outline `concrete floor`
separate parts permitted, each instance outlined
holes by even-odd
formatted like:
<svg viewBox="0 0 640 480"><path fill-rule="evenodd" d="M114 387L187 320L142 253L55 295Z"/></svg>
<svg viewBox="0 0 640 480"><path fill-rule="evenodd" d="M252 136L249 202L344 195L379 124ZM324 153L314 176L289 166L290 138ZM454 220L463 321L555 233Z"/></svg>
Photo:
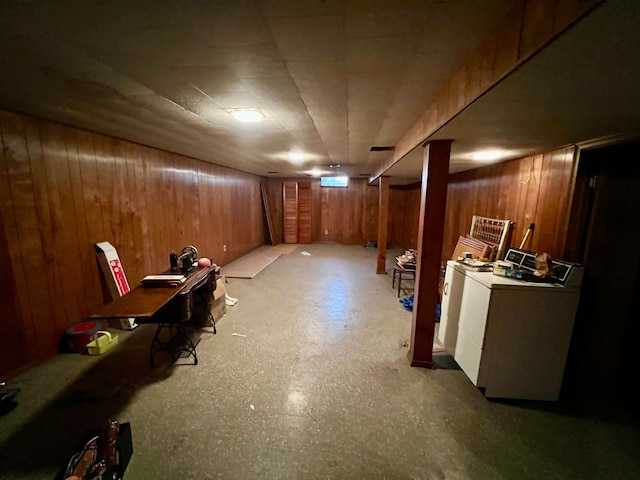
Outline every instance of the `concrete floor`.
<svg viewBox="0 0 640 480"><path fill-rule="evenodd" d="M608 405L589 408L546 403L489 401L471 383L446 355L437 355L438 369L410 368L407 357L412 315L403 308L391 286L391 275L375 275L376 249L357 246L307 245L281 257L252 280L230 279L226 290L239 301L218 324L218 335L204 334L198 347L199 366L162 364L152 371L148 364L148 348L155 329L149 324L121 334L119 347L100 358L74 354L61 355L13 380L10 386L21 388L16 409L0 417L0 479L53 479L87 429L100 428L109 417L131 424L135 451L124 479L475 479L640 479L640 440L624 414Z"/></svg>

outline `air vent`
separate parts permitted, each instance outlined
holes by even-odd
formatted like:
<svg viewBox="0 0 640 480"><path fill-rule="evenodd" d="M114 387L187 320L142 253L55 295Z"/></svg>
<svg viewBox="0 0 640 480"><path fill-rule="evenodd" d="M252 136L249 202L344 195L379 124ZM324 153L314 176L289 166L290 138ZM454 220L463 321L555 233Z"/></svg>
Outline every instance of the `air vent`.
<svg viewBox="0 0 640 480"><path fill-rule="evenodd" d="M269 171L266 173L271 174L277 174L280 172L276 171Z"/></svg>
<svg viewBox="0 0 640 480"><path fill-rule="evenodd" d="M358 175L360 176L365 177L369 177L373 174L369 173L362 173L360 174Z"/></svg>
<svg viewBox="0 0 640 480"><path fill-rule="evenodd" d="M370 151L390 151L394 150L394 147L392 146L372 146L370 149Z"/></svg>

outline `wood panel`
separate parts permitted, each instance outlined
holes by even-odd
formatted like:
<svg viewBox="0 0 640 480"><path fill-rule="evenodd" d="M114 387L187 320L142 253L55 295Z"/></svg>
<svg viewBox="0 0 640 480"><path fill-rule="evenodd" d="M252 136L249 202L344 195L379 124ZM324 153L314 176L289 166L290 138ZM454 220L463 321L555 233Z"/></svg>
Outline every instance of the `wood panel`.
<svg viewBox="0 0 640 480"><path fill-rule="evenodd" d="M274 245L280 243L275 229L274 228L274 222L270 205L269 199L266 188L262 183L261 185L261 193L263 202L264 212L268 228L269 238L269 244Z"/></svg>
<svg viewBox="0 0 640 480"><path fill-rule="evenodd" d="M367 179L351 179L348 188L320 187L320 179L309 179L299 184L307 183L310 185L311 197L311 221L312 243L363 244L367 241L376 241L377 237L378 211L378 187L374 185L368 185ZM268 197L273 206L276 228L283 233L283 185L288 182L298 183L298 180L269 178L265 182Z"/></svg>
<svg viewBox="0 0 640 480"><path fill-rule="evenodd" d="M268 178L263 181L268 199L272 215L273 228L277 237L281 242L284 237L284 229L283 222L284 218L283 205L283 180L278 178Z"/></svg>
<svg viewBox="0 0 640 480"><path fill-rule="evenodd" d="M407 195L405 190L390 185L389 194L389 213L388 236L388 240L391 245L405 248L416 248L414 247L408 247L403 232L406 226L414 224L407 218L405 218L405 211L404 206ZM417 231L417 223L416 225L416 233Z"/></svg>
<svg viewBox="0 0 640 480"><path fill-rule="evenodd" d="M170 250L180 250L187 245L195 245L203 256L208 256L221 266L262 245L264 236L259 177L157 149L19 114L0 110L0 136L2 143L0 174L0 264L2 276L9 285L2 284L2 351L0 375L6 376L55 354L65 328L81 321L105 301L94 249L95 242L108 241L117 248L130 284L135 286L144 275L166 270Z"/></svg>
<svg viewBox="0 0 640 480"><path fill-rule="evenodd" d="M377 237L378 205L378 185L369 185L366 179L350 179L349 186L345 188L339 188L325 187L321 188L322 209L321 214L321 225L322 235L321 242L347 244L363 244L368 241L376 241Z"/></svg>
<svg viewBox="0 0 640 480"><path fill-rule="evenodd" d="M314 181L311 181L312 199L312 206L313 210L312 215L312 242L321 242L323 238L322 223L322 188L318 179Z"/></svg>
<svg viewBox="0 0 640 480"><path fill-rule="evenodd" d="M404 186L396 186L390 188L390 197L389 242L398 247L405 249L417 249L417 241L419 218L419 212L421 189L421 183L416 183Z"/></svg>
<svg viewBox="0 0 640 480"><path fill-rule="evenodd" d="M546 153L450 175L448 188L445 230L442 257L443 261L450 258L460 235L465 235L469 232L473 215L511 220L515 222L511 245L518 247L531 223L535 224L534 231L525 246L528 250L548 252L553 258L563 258L569 222L569 216L575 180L575 147L567 147ZM419 188L415 187L391 190L390 210L392 218L390 237L393 244L408 248L415 248L411 236L418 232L418 218L412 214L419 209Z"/></svg>
<svg viewBox="0 0 640 480"><path fill-rule="evenodd" d="M378 237L377 235L378 251L376 273L381 274L386 272L386 260L388 237L389 209L389 177L381 177L379 180L379 200Z"/></svg>
<svg viewBox="0 0 640 480"><path fill-rule="evenodd" d="M284 238L283 243L293 244L298 243L298 183L294 181L283 182L283 212Z"/></svg>
<svg viewBox="0 0 640 480"><path fill-rule="evenodd" d="M308 244L312 243L312 194L310 182L298 182L298 243Z"/></svg>
<svg viewBox="0 0 640 480"><path fill-rule="evenodd" d="M13 204L9 168L7 159L11 154L8 142L3 139L8 136L1 134L4 127L9 119L0 116L0 143L2 150L0 154L0 228L0 294L0 308L2 313L0 317L0 370L9 371L16 370L29 363L34 354L35 346L35 339L33 335L33 323L30 310L24 313L21 307L27 297L26 288L26 283L23 270L19 270L17 276L15 270L20 267L18 261L20 257L17 224L14 210L9 207Z"/></svg>
<svg viewBox="0 0 640 480"><path fill-rule="evenodd" d="M536 225L524 248L535 251L544 251L556 258L562 258L566 239L571 196L573 192L574 170L575 164L573 147L567 147L552 152L498 164L450 176L447 206L447 223L443 253L443 260L449 258L459 236L468 233L473 215L507 219L515 222L511 246L518 246L531 223Z"/></svg>
<svg viewBox="0 0 640 480"><path fill-rule="evenodd" d="M342 204L342 196L339 189L321 188L321 201L322 203L321 218L322 243L340 243L342 230L342 226L338 224L336 226L335 221L338 215L332 215L332 210L344 211L344 207ZM352 225L345 218L344 224Z"/></svg>
<svg viewBox="0 0 640 480"><path fill-rule="evenodd" d="M362 210L363 214L362 219L362 233L363 237L362 242L367 241L372 241L378 238L378 227L380 218L379 213L379 188L377 184L370 185L361 179L356 179L360 182L363 182L364 189L361 194L362 204ZM386 227L388 233L388 221L388 219ZM387 243L388 241L388 234L387 235Z"/></svg>

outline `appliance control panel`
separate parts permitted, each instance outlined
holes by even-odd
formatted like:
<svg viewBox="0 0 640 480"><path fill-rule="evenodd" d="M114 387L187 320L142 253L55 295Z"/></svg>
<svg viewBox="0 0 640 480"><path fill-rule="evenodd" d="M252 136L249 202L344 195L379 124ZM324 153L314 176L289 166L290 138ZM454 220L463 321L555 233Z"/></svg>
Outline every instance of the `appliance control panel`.
<svg viewBox="0 0 640 480"><path fill-rule="evenodd" d="M556 279L556 283L568 287L578 287L581 285L584 267L575 263L559 260L552 260L553 271L552 276ZM504 260L514 263L514 267L529 272L534 272L536 269L535 261L536 253L513 248L508 250Z"/></svg>

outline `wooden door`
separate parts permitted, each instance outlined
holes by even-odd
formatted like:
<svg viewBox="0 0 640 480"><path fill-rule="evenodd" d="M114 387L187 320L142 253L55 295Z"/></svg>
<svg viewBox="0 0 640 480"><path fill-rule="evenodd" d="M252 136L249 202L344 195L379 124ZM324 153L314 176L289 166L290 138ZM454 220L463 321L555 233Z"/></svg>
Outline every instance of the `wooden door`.
<svg viewBox="0 0 640 480"><path fill-rule="evenodd" d="M298 243L298 182L283 182L283 204L284 226L284 243Z"/></svg>
<svg viewBox="0 0 640 480"><path fill-rule="evenodd" d="M300 182L298 185L298 243L307 244L312 243L312 205L311 184L308 182Z"/></svg>

